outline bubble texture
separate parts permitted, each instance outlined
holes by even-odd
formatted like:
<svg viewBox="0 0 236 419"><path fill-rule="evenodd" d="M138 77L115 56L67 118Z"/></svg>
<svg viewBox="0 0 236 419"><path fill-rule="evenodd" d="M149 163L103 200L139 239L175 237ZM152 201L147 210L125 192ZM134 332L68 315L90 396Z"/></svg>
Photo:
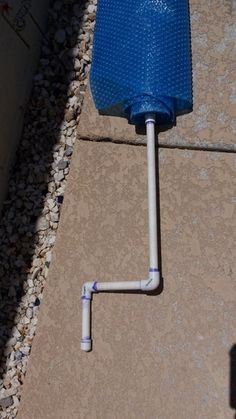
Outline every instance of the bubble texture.
<svg viewBox="0 0 236 419"><path fill-rule="evenodd" d="M159 125L174 123L177 115L191 111L192 107L192 85L191 54L189 9L188 0L98 0L98 5L90 80L92 93L95 104L100 113L104 115L127 117L129 122L137 125L144 124L144 114L148 112L156 112Z"/></svg>

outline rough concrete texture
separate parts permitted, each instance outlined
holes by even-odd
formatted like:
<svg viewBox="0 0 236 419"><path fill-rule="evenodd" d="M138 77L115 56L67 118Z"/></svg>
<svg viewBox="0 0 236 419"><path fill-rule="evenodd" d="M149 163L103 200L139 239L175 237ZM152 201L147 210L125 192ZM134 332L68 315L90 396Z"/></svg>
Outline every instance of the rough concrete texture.
<svg viewBox="0 0 236 419"><path fill-rule="evenodd" d="M177 121L177 126L170 130L159 135L159 145L185 146L217 148L228 150L236 150L235 140L236 130L236 78L235 74L236 62L236 9L234 0L212 0L208 2L204 0L190 0L193 62L193 78L194 110L192 114L179 117ZM126 120L120 118L100 117L91 100L89 91L87 93L84 108L79 127L79 134L80 138L99 139L109 138L115 141L145 143L145 138L135 132L135 128L127 125Z"/></svg>
<svg viewBox="0 0 236 419"><path fill-rule="evenodd" d="M11 9L3 15L0 7L0 54L1 58L0 75L0 211L7 187L9 169L15 154L23 123L24 112L31 88L33 76L36 70L41 38L42 36L31 15L43 29L46 23L48 0L44 0L39 2L35 1L14 0L10 2L0 2L1 4L8 3Z"/></svg>
<svg viewBox="0 0 236 419"><path fill-rule="evenodd" d="M171 419L232 419L233 413L229 405L229 352L235 341L236 294L235 271L235 207L236 203L235 156L222 153L163 150L159 152L162 253L163 292L157 296L112 294L95 294L93 304L93 327L94 349L90 354L80 352L81 316L80 296L82 283L87 280L139 279L146 277L148 266L146 149L147 147L106 143L78 142L74 154L58 236L42 307L39 325L24 386L22 403L18 419Z"/></svg>

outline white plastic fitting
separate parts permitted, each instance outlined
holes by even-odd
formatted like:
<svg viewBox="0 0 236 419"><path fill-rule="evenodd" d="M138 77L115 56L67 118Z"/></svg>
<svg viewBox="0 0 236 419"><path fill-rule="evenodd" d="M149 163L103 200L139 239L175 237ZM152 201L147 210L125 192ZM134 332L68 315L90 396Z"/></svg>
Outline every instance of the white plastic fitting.
<svg viewBox="0 0 236 419"><path fill-rule="evenodd" d="M156 175L155 152L155 114L147 114L145 117L147 136L147 150L148 172L148 202L149 224L149 257L150 263L148 279L133 281L107 282L96 282L98 281L84 283L82 290L82 328L81 349L86 352L91 351L92 347L91 330L91 302L93 294L96 293L106 291L125 291L130 290L148 292L157 289L160 283L160 275L158 257L157 225L156 202Z"/></svg>

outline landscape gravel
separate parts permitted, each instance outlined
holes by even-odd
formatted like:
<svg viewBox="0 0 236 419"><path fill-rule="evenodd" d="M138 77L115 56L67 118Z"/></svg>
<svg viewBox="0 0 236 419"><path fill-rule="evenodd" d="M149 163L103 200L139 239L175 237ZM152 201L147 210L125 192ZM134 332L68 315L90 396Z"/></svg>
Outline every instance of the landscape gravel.
<svg viewBox="0 0 236 419"><path fill-rule="evenodd" d="M10 174L8 196L4 204L0 222L0 390L0 418L16 418L20 401L21 389L27 369L28 361L37 324L38 315L43 297L43 291L47 278L57 231L67 178L78 124L90 66L92 43L96 9L96 0L77 2L73 0L53 1L49 10L48 29L43 38L40 61L34 81L31 97L25 111L24 127L14 166Z"/></svg>

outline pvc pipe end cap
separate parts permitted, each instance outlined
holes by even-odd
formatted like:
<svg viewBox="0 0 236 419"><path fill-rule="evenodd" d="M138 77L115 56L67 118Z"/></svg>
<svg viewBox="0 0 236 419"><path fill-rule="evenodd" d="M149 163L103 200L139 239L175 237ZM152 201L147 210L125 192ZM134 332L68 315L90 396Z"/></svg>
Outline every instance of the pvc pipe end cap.
<svg viewBox="0 0 236 419"><path fill-rule="evenodd" d="M90 339L85 339L87 340L82 339L81 342L81 350L86 351L84 352L88 352L91 351L92 347L92 340Z"/></svg>

